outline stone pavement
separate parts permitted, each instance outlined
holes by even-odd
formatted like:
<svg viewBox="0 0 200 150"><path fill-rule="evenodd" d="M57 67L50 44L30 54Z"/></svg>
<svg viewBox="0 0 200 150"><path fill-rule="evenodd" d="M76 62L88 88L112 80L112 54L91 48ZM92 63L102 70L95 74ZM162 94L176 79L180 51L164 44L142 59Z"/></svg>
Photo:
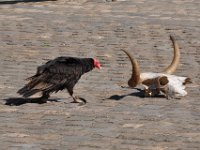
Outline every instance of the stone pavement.
<svg viewBox="0 0 200 150"><path fill-rule="evenodd" d="M6 4L1 0L0 5L0 96L0 149L5 150L83 150L136 150L200 150L200 102L199 98L200 66L200 0L119 0L115 1L97 0L66 0L35 2L26 3ZM58 56L98 57L103 65L103 70L95 70L83 76L75 88L75 94L87 99L88 103L83 106L70 103L71 99L66 91L53 94L49 102L44 104L31 103L15 106L5 105L5 99L15 102L23 102L15 92L25 84L24 79L34 74L37 66ZM169 39L170 34L174 35L181 48L181 62L175 74L191 77L194 83L187 88L188 95L180 100L167 100L163 98L142 98L136 89L121 88L121 85L125 85L131 74L131 68L130 63L126 56L120 49L127 49L137 58L143 71L162 71L170 62L172 58L172 45Z"/></svg>

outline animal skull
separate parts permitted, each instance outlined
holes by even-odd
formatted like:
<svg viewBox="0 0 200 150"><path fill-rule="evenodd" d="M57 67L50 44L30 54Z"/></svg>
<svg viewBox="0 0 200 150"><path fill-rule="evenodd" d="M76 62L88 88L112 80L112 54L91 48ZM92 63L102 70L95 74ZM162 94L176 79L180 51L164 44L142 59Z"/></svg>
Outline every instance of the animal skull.
<svg viewBox="0 0 200 150"><path fill-rule="evenodd" d="M144 96L151 97L153 97L163 93L167 99L181 97L187 95L187 93L185 90L185 84L190 83L191 83L191 79L187 77L182 77L174 75L172 75L176 70L179 63L180 57L180 51L178 43L175 40L173 36L169 36L173 44L174 52L174 56L172 61L170 65L161 73L145 72L147 73L140 73L140 69L139 65L137 61L128 51L124 50L121 50L126 53L130 60L132 65L132 75L127 84L131 87L135 87L138 85L142 85L144 88Z"/></svg>

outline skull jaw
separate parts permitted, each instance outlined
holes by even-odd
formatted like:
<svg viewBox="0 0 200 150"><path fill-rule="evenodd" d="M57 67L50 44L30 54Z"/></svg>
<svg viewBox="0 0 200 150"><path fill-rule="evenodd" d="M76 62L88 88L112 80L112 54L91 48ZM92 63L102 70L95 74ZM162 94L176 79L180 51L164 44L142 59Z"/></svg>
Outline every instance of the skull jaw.
<svg viewBox="0 0 200 150"><path fill-rule="evenodd" d="M144 95L144 97L157 97L161 95L163 95L166 99L170 100L171 99L180 99L185 96L187 95L187 93L184 89L171 87L172 86L168 84L164 87L160 88L161 87L152 88L152 86L148 86L144 85L144 91L143 89Z"/></svg>
<svg viewBox="0 0 200 150"><path fill-rule="evenodd" d="M156 97L156 96L160 95L160 90L158 89L153 89L147 88L145 89L144 90L144 97Z"/></svg>

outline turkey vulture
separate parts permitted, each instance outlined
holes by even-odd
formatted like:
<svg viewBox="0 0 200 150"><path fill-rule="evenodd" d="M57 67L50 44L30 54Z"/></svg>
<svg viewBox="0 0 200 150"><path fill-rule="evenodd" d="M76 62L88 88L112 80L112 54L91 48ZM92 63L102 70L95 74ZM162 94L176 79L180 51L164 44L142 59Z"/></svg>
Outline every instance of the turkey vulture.
<svg viewBox="0 0 200 150"><path fill-rule="evenodd" d="M88 72L95 68L101 69L101 65L99 61L99 60L91 58L86 58L66 57L58 57L54 59L47 62L43 65L39 66L35 75L28 78L26 79L29 81L23 88L19 89L17 93L18 93L24 97L29 97L37 93L41 93L42 95L41 99L47 101L44 99L48 99L51 93L61 91L59 90L67 89L68 92L73 99L73 102L77 103L78 101L78 97L74 96L73 95L73 89L75 85L83 74Z"/></svg>

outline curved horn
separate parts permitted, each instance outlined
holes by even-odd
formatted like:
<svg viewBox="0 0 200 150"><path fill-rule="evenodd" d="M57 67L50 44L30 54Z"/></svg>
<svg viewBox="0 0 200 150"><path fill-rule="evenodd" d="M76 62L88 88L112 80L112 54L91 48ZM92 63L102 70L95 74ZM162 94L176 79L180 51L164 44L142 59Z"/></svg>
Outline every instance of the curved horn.
<svg viewBox="0 0 200 150"><path fill-rule="evenodd" d="M136 59L132 57L132 56L128 51L124 50L121 51L124 51L126 53L130 60L132 65L132 75L128 82L128 84L130 87L134 87L137 86L140 80L140 68L138 63Z"/></svg>
<svg viewBox="0 0 200 150"><path fill-rule="evenodd" d="M174 37L170 35L170 40L172 41L174 50L174 55L173 59L171 63L164 71L165 73L170 74L174 73L176 70L178 66L180 59L180 51L178 43L175 41Z"/></svg>

